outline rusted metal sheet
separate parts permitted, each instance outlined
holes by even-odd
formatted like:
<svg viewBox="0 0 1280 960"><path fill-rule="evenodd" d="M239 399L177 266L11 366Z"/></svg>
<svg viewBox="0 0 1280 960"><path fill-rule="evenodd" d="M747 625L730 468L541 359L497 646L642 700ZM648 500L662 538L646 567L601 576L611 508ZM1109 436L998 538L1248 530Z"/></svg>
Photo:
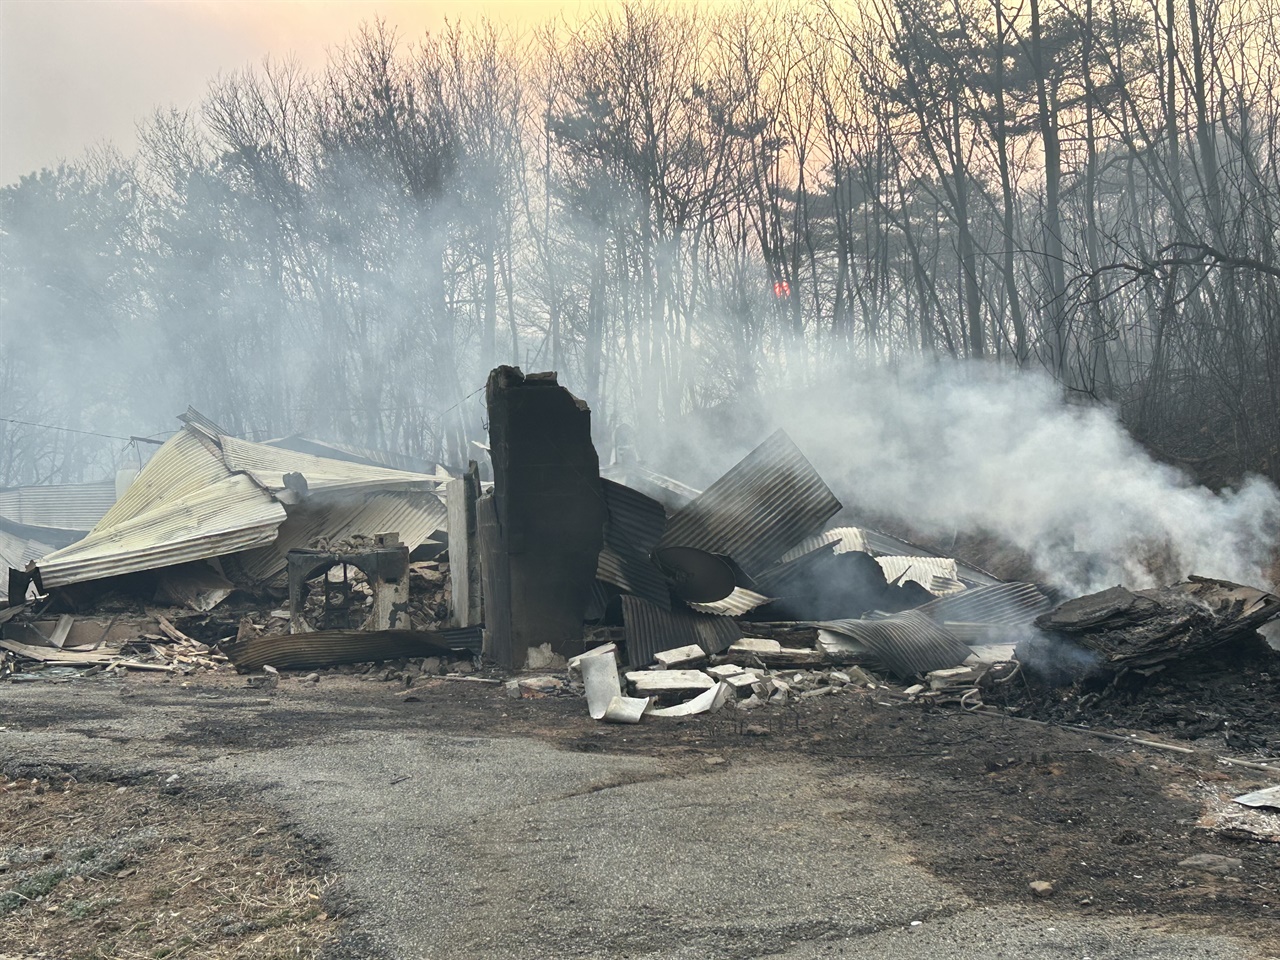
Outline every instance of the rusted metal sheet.
<svg viewBox="0 0 1280 960"><path fill-rule="evenodd" d="M222 643L219 648L240 671L252 671L269 665L279 669L314 669L342 664L425 657L446 654L449 649L448 640L437 631L388 630L382 631L341 630L240 638Z"/></svg>
<svg viewBox="0 0 1280 960"><path fill-rule="evenodd" d="M743 636L741 629L736 621L727 617L707 615L677 608L666 610L635 596L622 596L622 604L628 662L635 667L650 664L658 652L695 643L709 654L722 652Z"/></svg>
<svg viewBox="0 0 1280 960"><path fill-rule="evenodd" d="M663 546L687 546L731 557L752 578L766 570L794 546L817 531L842 507L839 501L786 433L780 429L690 503L672 515L662 541Z"/></svg>
<svg viewBox="0 0 1280 960"><path fill-rule="evenodd" d="M936 622L916 611L906 611L877 619L839 620L820 622L816 627L852 638L855 643L874 655L886 668L903 680L934 670L957 666L971 655L970 649Z"/></svg>

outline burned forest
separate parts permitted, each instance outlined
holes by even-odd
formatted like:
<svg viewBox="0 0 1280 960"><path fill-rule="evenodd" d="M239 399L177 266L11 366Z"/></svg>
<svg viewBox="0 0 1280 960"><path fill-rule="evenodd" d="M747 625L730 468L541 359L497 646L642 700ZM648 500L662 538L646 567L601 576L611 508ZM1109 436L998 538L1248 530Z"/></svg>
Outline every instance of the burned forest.
<svg viewBox="0 0 1280 960"><path fill-rule="evenodd" d="M1148 2L656 4L625 1L540 21L477 17L410 35L377 5L315 64L281 55L213 75L198 102L139 118L135 150L98 145L0 189L0 958L456 958L1083 957L1273 960L1280 952L1280 16L1274 0Z"/></svg>

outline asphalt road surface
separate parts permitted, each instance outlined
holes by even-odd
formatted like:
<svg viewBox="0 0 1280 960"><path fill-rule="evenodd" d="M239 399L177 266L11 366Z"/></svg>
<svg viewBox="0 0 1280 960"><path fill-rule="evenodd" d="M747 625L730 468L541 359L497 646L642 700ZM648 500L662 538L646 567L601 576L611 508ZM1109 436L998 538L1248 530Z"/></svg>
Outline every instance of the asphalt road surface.
<svg viewBox="0 0 1280 960"><path fill-rule="evenodd" d="M145 681L8 684L0 688L0 763L46 763L114 771L118 775L176 781L192 790L250 796L280 811L329 852L353 909L345 937L328 952L331 958L680 958L937 958L1225 960L1266 956L1255 944L1165 918L1086 917L1050 902L957 888L921 867L917 842L885 821L895 784L861 770L834 768L797 754L614 751L609 738L626 735L613 727L598 749L584 749L583 737L561 744L545 726L521 736L523 721L496 692L462 719L451 715L446 701L405 705L381 685L329 682L304 689L290 680L266 697L232 677L222 687Z"/></svg>

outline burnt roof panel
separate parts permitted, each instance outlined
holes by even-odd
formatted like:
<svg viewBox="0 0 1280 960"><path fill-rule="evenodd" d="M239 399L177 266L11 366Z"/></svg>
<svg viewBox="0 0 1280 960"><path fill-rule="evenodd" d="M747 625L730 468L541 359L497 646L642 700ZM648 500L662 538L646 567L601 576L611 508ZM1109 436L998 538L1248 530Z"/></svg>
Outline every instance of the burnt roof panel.
<svg viewBox="0 0 1280 960"><path fill-rule="evenodd" d="M877 619L839 620L816 623L819 628L849 636L872 652L891 672L903 679L934 670L952 667L961 663L972 654L967 646L930 618L912 610Z"/></svg>
<svg viewBox="0 0 1280 960"><path fill-rule="evenodd" d="M731 557L751 577L767 569L792 547L814 533L842 507L839 501L784 430L778 430L689 504L677 511L668 523L661 545L691 547Z"/></svg>
<svg viewBox="0 0 1280 960"><path fill-rule="evenodd" d="M638 597L624 595L621 599L623 612L628 662L634 666L643 666L653 661L659 651L696 644L709 654L722 652L743 636L737 621L727 617L702 614L676 608L665 610Z"/></svg>

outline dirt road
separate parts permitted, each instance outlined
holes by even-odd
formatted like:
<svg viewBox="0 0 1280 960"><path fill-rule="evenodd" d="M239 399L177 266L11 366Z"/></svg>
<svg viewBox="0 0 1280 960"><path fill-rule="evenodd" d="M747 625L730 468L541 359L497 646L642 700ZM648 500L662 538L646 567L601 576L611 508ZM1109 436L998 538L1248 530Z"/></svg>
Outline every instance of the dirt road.
<svg viewBox="0 0 1280 960"><path fill-rule="evenodd" d="M265 694L232 675L206 675L182 684L152 677L6 685L0 692L1 894L24 879L24 897L0 902L0 957L256 957L397 958L618 957L646 958L993 957L1024 958L1252 958L1280 956L1280 858L1274 845L1236 842L1199 827L1206 804L1266 780L1178 756L1142 754L1068 733L885 702L869 691L808 702L795 709L617 727L592 724L577 698L513 702L492 686L434 681L410 691L333 675L311 686L289 677ZM1240 860L1223 875L1178 864L1203 852ZM1032 880L1054 885L1046 898L1029 891Z"/></svg>

